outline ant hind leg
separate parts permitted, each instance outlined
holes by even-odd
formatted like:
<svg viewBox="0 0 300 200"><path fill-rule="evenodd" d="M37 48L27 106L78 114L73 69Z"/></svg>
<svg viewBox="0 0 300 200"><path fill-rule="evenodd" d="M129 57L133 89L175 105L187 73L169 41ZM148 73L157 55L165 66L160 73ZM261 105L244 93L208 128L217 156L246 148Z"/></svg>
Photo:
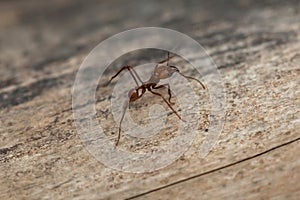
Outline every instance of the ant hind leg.
<svg viewBox="0 0 300 200"><path fill-rule="evenodd" d="M122 122L124 118L126 111L129 106L129 102L130 101L126 100L123 105L123 111L120 122L119 121L118 135L115 145L116 146L118 145L121 135L121 128Z"/></svg>
<svg viewBox="0 0 300 200"><path fill-rule="evenodd" d="M107 85L122 72L122 71L127 69L130 73L134 80L137 85L138 87L139 85L138 81L142 84L143 82L137 73L134 69L133 67L129 66L123 66L108 82L106 85Z"/></svg>

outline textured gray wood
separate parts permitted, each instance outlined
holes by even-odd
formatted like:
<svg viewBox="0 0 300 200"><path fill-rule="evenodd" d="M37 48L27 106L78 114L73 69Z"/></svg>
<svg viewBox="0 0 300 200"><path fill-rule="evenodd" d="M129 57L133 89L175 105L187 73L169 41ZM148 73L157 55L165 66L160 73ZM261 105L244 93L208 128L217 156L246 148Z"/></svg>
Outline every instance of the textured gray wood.
<svg viewBox="0 0 300 200"><path fill-rule="evenodd" d="M0 199L119 199L139 197L152 199L161 198L209 199L258 198L299 199L300 184L299 142L300 136L299 110L300 104L299 88L300 72L300 23L300 5L298 1L154 1L57 1L45 2L31 0L27 1L4 1L0 2L0 142ZM194 147L176 162L165 168L151 173L135 174L119 172L106 167L94 159L83 146L73 123L71 104L71 91L77 70L84 58L93 47L106 38L121 31L142 26L155 26L175 29L191 36L204 46L219 68L223 78L227 94L227 117L225 126L219 142L206 158L199 160ZM101 102L95 106L99 109L103 108ZM112 70L106 75L110 76L115 72Z"/></svg>

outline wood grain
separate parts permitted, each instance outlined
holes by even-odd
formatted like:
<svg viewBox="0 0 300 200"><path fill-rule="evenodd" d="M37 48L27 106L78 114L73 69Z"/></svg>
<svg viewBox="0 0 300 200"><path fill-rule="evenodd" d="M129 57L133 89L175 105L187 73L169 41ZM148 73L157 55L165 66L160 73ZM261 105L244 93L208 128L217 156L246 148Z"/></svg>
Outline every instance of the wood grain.
<svg viewBox="0 0 300 200"><path fill-rule="evenodd" d="M300 39L300 5L298 1L142 1L82 1L56 0L51 2L32 0L27 1L0 1L0 138L0 199L124 199L128 198L157 199L299 199L300 183L299 143L300 133L300 95ZM202 141L197 141L180 159L168 166L155 172L140 174L125 173L108 168L99 162L86 150L77 133L72 114L71 92L77 70L85 57L98 43L112 35L128 29L142 26L153 26L169 28L180 31L192 37L202 44L219 68L225 86L227 99L227 110L226 123L218 143L205 158L199 159L197 145ZM96 104L99 119L105 117L109 98L104 98ZM117 64L140 63L123 57L118 60ZM116 72L117 66L107 71L106 79ZM116 130L116 123L106 122L112 131ZM144 104L151 104L151 97L147 96Z"/></svg>

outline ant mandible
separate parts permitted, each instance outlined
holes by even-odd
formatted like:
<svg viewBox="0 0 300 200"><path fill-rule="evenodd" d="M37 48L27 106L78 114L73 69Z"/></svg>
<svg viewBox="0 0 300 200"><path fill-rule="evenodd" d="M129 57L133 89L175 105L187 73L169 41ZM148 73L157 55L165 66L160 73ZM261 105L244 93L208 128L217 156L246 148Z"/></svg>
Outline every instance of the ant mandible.
<svg viewBox="0 0 300 200"><path fill-rule="evenodd" d="M132 66L124 66L109 80L108 84L124 70L128 70L133 78L137 86L128 91L129 103L133 102L142 97L147 90L153 94L161 97L168 106L176 115L180 120L182 120L181 116L176 112L172 106L174 103L170 101L172 96L170 87L169 83L158 85L161 79L166 79L172 76L175 72L188 79L196 80L201 85L204 90L205 86L202 82L195 78L182 74L177 67L173 66L169 66L169 60L175 56L170 57L170 53L168 51L167 55L167 59L161 61L155 66L154 71L148 81L144 82L137 73ZM119 142L121 134L121 125L128 106L126 105L124 108L121 119L119 124L118 135L117 140L115 144L117 146ZM152 90L160 89L161 88L167 88L169 97L168 101L159 93ZM166 65L159 65L165 63L166 61ZM139 84L140 81L140 86Z"/></svg>

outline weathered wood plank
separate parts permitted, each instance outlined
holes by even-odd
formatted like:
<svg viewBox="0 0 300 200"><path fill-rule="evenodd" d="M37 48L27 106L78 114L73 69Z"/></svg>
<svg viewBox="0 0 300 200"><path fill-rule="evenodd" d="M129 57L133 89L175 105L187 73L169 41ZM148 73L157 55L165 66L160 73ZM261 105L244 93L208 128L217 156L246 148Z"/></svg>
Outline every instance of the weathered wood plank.
<svg viewBox="0 0 300 200"><path fill-rule="evenodd" d="M294 156L295 152L299 152L300 144L300 139L284 146L279 147L267 153L254 158L213 172L208 174L204 174L196 178L189 180L140 196L140 199L215 199L298 199L300 195L300 187L298 183L300 170L298 157Z"/></svg>
<svg viewBox="0 0 300 200"><path fill-rule="evenodd" d="M70 199L129 198L187 179L259 154L286 143L284 147L275 149L263 155L227 168L159 190L141 198L163 197L168 198L176 197L193 198L200 194L206 199L240 197L259 198L275 197L296 199L299 188L299 142L288 143L299 138L300 99L299 95L300 65L300 47L299 38L300 24L299 1L245 1L241 2L195 1L111 1L107 2L91 1L53 1L49 3L32 0L27 2L15 1L5 1L0 3L0 42L0 138L0 199ZM140 26L160 26L175 29L193 37L203 45L219 67L227 91L227 120L218 144L204 160L198 157L200 140L180 159L169 166L158 171L142 174L133 174L116 171L106 167L94 159L83 146L73 123L71 105L71 91L77 70L86 55L97 43L118 32ZM100 110L105 110L110 101L106 98L95 106ZM145 103L151 104L152 98L147 96ZM113 69L107 72L107 76L111 76L115 71ZM122 58L119 63L128 62L128 58ZM111 123L112 130L116 129L115 123Z"/></svg>

